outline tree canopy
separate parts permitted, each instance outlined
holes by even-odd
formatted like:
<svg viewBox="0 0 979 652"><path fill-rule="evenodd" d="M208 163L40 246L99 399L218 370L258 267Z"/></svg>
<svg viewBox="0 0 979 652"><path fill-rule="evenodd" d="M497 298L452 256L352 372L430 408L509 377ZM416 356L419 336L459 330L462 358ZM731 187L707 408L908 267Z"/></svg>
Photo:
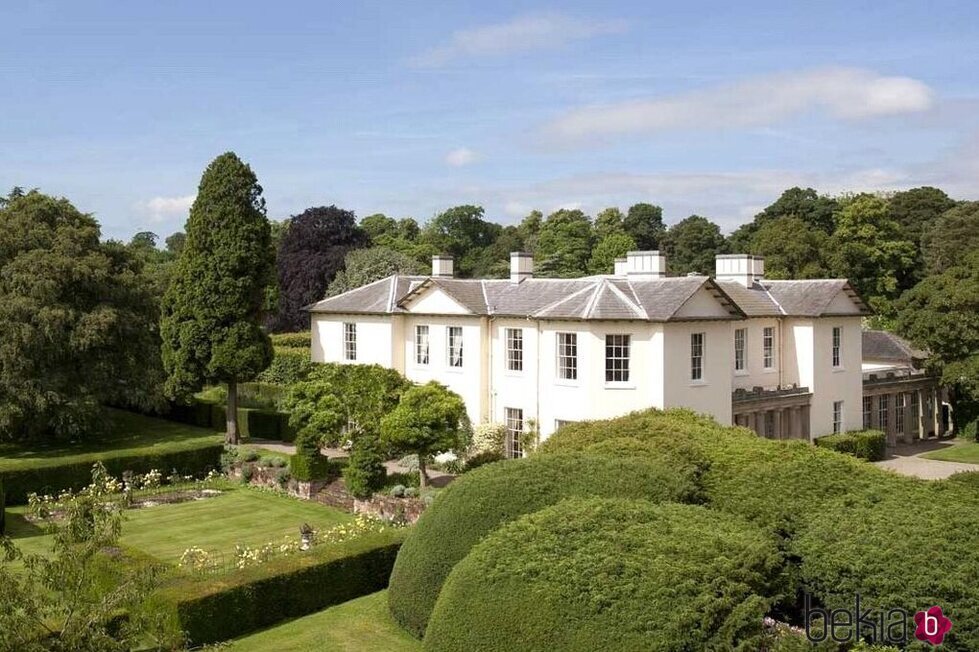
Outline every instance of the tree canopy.
<svg viewBox="0 0 979 652"><path fill-rule="evenodd" d="M688 273L713 274L715 266L715 256L726 252L726 243L718 225L701 216L693 215L670 227L664 237L664 247L667 258L667 263L670 273L674 275L684 275Z"/></svg>
<svg viewBox="0 0 979 652"><path fill-rule="evenodd" d="M924 266L928 274L939 274L961 263L969 253L979 249L979 202L962 202L929 223L924 232L921 241Z"/></svg>
<svg viewBox="0 0 979 652"><path fill-rule="evenodd" d="M103 403L112 403L148 407L156 402L163 377L159 359L158 311L149 284L142 274L142 264L125 245L115 242L101 242L97 220L78 211L68 200L55 198L33 191L9 195L0 208L0 326L3 342L0 352L0 433L13 438L81 438L93 431Z"/></svg>
<svg viewBox="0 0 979 652"><path fill-rule="evenodd" d="M292 218L280 241L276 262L278 285L278 310L271 329L277 332L291 332L309 329L309 318L303 307L322 299L329 285L343 268L345 257L350 251L368 245L368 235L357 225L353 212L331 206L310 208Z"/></svg>
<svg viewBox="0 0 979 652"><path fill-rule="evenodd" d="M411 275L428 273L430 267L403 253L381 246L352 250L345 256L344 267L336 276L327 289L325 296L334 296L395 274Z"/></svg>
<svg viewBox="0 0 979 652"><path fill-rule="evenodd" d="M637 203L630 207L622 223L625 232L631 236L640 250L658 250L662 245L662 238L666 230L663 220L661 207L647 203Z"/></svg>
<svg viewBox="0 0 979 652"><path fill-rule="evenodd" d="M381 419L381 441L392 449L418 455L421 487L426 487L426 464L429 457L441 452L462 450L465 446L468 420L463 399L444 386L434 381L424 385L414 386L403 393L397 407Z"/></svg>
<svg viewBox="0 0 979 652"><path fill-rule="evenodd" d="M270 242L271 235L261 188L253 171L233 153L228 152L215 159L204 172L186 227L187 240L164 298L161 324L163 361L168 374L167 389L172 396L185 396L207 384L228 383L228 440L237 444L237 383L250 380L270 364L272 352L269 337L261 327L266 289L272 276L273 258Z"/></svg>
<svg viewBox="0 0 979 652"><path fill-rule="evenodd" d="M552 277L579 277L587 274L592 245L592 229L590 219L580 210L562 209L550 214L540 227L535 254L539 276Z"/></svg>

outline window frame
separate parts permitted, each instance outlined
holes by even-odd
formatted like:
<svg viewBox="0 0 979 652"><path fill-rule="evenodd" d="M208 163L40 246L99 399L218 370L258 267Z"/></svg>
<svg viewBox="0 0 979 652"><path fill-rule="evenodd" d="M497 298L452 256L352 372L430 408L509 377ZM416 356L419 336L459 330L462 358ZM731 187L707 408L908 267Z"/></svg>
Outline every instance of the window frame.
<svg viewBox="0 0 979 652"><path fill-rule="evenodd" d="M734 370L736 374L743 375L747 375L747 352L746 348L747 340L747 333L748 329L744 327L734 329Z"/></svg>
<svg viewBox="0 0 979 652"><path fill-rule="evenodd" d="M842 351L843 341L843 331L842 326L833 326L831 336L831 345L832 349L831 354L831 362L833 369L842 369L843 367Z"/></svg>
<svg viewBox="0 0 979 652"><path fill-rule="evenodd" d="M415 325L415 364L419 366L429 366L431 362L430 350L431 344L431 340L430 336L431 330L428 324L422 325ZM421 338L424 334L424 339Z"/></svg>
<svg viewBox="0 0 979 652"><path fill-rule="evenodd" d="M864 429L871 429L873 425L873 396L864 396L862 400L863 420L863 425Z"/></svg>
<svg viewBox="0 0 979 652"><path fill-rule="evenodd" d="M879 429L887 434L889 428L890 400L890 396L886 394L882 394L877 397L878 401L877 409L878 421L878 429Z"/></svg>
<svg viewBox="0 0 979 652"><path fill-rule="evenodd" d="M556 362L556 376L558 381L564 382L577 383L578 379L578 333L573 331L556 332L555 346Z"/></svg>
<svg viewBox="0 0 979 652"><path fill-rule="evenodd" d="M628 385L631 381L630 361L631 353L631 334L625 333L606 333L605 338L605 384L610 385Z"/></svg>
<svg viewBox="0 0 979 652"><path fill-rule="evenodd" d="M907 406L907 393L901 392L895 395L895 413L894 426L895 434L905 434L906 429L905 425L907 416L906 410Z"/></svg>
<svg viewBox="0 0 979 652"><path fill-rule="evenodd" d="M504 330L504 342L506 365L506 372L514 374L521 374L524 369L524 360L523 329L506 327Z"/></svg>
<svg viewBox="0 0 979 652"><path fill-rule="evenodd" d="M344 361L353 362L357 362L357 326L356 322L343 322L343 357Z"/></svg>
<svg viewBox="0 0 979 652"><path fill-rule="evenodd" d="M525 452L520 438L525 432L525 422L522 408L518 408L504 407L504 424L506 428L505 449L505 454L508 459L515 459L525 457Z"/></svg>
<svg viewBox="0 0 979 652"><path fill-rule="evenodd" d="M775 369L775 354L774 350L775 344L775 328L772 326L765 326L762 332L763 345L762 350L762 365L764 370L770 371Z"/></svg>
<svg viewBox="0 0 979 652"><path fill-rule="evenodd" d="M463 368L464 364L464 349L463 345L464 339L464 332L462 326L446 326L446 359L448 370L459 370ZM457 359L458 364L454 363Z"/></svg>
<svg viewBox="0 0 979 652"><path fill-rule="evenodd" d="M706 356L706 332L690 333L690 380L692 384L704 384L704 364ZM695 341L699 340L699 344Z"/></svg>
<svg viewBox="0 0 979 652"><path fill-rule="evenodd" d="M838 434L844 431L844 400L833 401L832 407L833 411L832 417L833 419L833 434Z"/></svg>

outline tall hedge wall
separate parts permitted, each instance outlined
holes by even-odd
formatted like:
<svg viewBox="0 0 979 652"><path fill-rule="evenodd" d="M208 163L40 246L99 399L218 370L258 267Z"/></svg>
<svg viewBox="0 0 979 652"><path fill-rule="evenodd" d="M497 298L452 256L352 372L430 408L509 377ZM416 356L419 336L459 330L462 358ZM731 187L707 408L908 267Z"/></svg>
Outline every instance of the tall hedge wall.
<svg viewBox="0 0 979 652"><path fill-rule="evenodd" d="M570 499L504 526L484 538L452 571L434 609L424 641L425 649L434 652L508 652L515 650L590 652L597 650L720 650L752 652L766 647L762 622L781 586L781 556L771 536L735 517L693 505L655 504L642 500Z"/></svg>
<svg viewBox="0 0 979 652"><path fill-rule="evenodd" d="M696 467L676 460L669 462L599 455L575 454L543 456L500 462L481 467L460 477L446 488L419 520L398 556L391 578L389 605L396 620L417 637L422 636L444 581L455 564L465 557L476 542L503 524L523 515L534 512L569 497L584 496L643 498L652 501L687 501L696 499Z"/></svg>
<svg viewBox="0 0 979 652"><path fill-rule="evenodd" d="M174 628L185 633L192 645L198 646L230 639L332 606L385 588L395 558L405 534L404 530L392 529L340 544L315 547L309 552L276 559L232 574L214 577L182 577L164 587L153 600Z"/></svg>
<svg viewBox="0 0 979 652"><path fill-rule="evenodd" d="M92 466L98 461L102 462L109 473L118 477L125 471L143 474L155 468L166 475L175 468L179 474L200 476L212 469L219 468L224 445L220 443L196 443L184 449L155 452L150 448L135 452L131 451L115 454L111 451L70 457L70 462L59 463L57 458L46 460L30 467L4 471L0 476L6 490L7 500L10 504L24 504L29 493L52 494L67 489L79 489L91 483Z"/></svg>
<svg viewBox="0 0 979 652"><path fill-rule="evenodd" d="M246 438L258 438L292 442L295 438L295 431L289 424L289 415L281 412L254 408L238 408L239 433ZM196 399L189 404L173 404L160 417L181 423L223 431L226 427L226 407L222 404Z"/></svg>

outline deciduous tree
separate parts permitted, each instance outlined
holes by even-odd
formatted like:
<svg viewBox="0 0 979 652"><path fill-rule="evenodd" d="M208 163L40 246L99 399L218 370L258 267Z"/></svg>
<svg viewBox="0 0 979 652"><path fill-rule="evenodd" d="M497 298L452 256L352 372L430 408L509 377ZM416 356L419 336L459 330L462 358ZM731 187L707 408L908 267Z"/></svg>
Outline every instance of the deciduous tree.
<svg viewBox="0 0 979 652"><path fill-rule="evenodd" d="M799 279L824 278L829 275L828 265L824 262L830 237L822 230L812 226L797 217L781 217L764 223L753 236L747 253L765 257L765 276L774 279Z"/></svg>
<svg viewBox="0 0 979 652"><path fill-rule="evenodd" d="M419 462L420 484L423 489L427 484L426 464L432 456L441 452L463 450L469 426L463 399L438 382L432 381L424 385L415 386L404 392L397 407L381 420L381 441L394 450L417 454Z"/></svg>
<svg viewBox="0 0 979 652"><path fill-rule="evenodd" d="M167 387L172 396L185 396L206 384L226 383L228 387L227 422L227 441L238 444L237 411L237 384L252 379L270 364L272 353L271 341L261 327L266 290L273 273L270 227L266 216L262 190L253 171L233 153L228 152L215 159L204 172L186 227L187 240L164 299L161 326L164 365L169 375Z"/></svg>
<svg viewBox="0 0 979 652"><path fill-rule="evenodd" d="M631 236L640 250L658 250L662 245L661 241L666 229L663 222L661 207L647 203L637 203L629 208L623 222L624 231Z"/></svg>
<svg viewBox="0 0 979 652"><path fill-rule="evenodd" d="M589 265L590 272L594 274L608 274L613 272L615 259L624 257L628 251L636 250L637 246L632 237L623 232L614 232L609 234L597 243L593 249Z"/></svg>
<svg viewBox="0 0 979 652"><path fill-rule="evenodd" d="M93 431L104 403L118 403L149 407L156 401L163 378L159 354L158 308L142 274L142 264L127 247L117 242L101 242L97 220L78 211L70 202L33 192L9 195L0 209L0 379L0 435L13 438L82 437Z"/></svg>
<svg viewBox="0 0 979 652"><path fill-rule="evenodd" d="M367 249L359 249L351 251L345 256L344 267L336 276L326 291L326 296L333 296L395 274L412 275L424 274L431 269L406 254L384 247L372 247Z"/></svg>
<svg viewBox="0 0 979 652"><path fill-rule="evenodd" d="M278 285L278 310L271 329L277 332L292 332L309 329L309 318L303 307L322 299L329 285L343 268L345 256L352 250L367 246L369 240L366 234L357 224L353 213L333 206L309 208L292 219L280 242L276 262Z"/></svg>
<svg viewBox="0 0 979 652"><path fill-rule="evenodd" d="M693 272L701 274L713 274L715 263L715 256L726 252L726 243L718 225L701 216L693 215L670 227L663 239L670 272L675 275L683 275Z"/></svg>
<svg viewBox="0 0 979 652"><path fill-rule="evenodd" d="M587 274L592 245L592 231L590 219L580 210L561 209L547 217L541 226L535 254L540 275L544 276L565 278L583 276Z"/></svg>
<svg viewBox="0 0 979 652"><path fill-rule="evenodd" d="M924 264L928 274L939 274L954 266L961 264L968 254L979 249L979 202L963 202L929 223L925 230L921 240Z"/></svg>

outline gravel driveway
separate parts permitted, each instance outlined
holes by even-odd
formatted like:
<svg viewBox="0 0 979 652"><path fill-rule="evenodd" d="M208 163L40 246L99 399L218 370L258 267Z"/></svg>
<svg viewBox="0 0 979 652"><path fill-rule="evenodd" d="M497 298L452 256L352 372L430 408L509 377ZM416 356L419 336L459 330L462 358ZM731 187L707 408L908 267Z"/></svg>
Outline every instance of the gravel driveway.
<svg viewBox="0 0 979 652"><path fill-rule="evenodd" d="M932 480L946 478L958 472L979 471L979 465L975 464L934 460L921 457L925 453L956 445L953 440L945 440L937 441L933 440L909 445L901 445L894 447L888 451L889 455L887 459L874 463L879 467L892 470L900 474Z"/></svg>

